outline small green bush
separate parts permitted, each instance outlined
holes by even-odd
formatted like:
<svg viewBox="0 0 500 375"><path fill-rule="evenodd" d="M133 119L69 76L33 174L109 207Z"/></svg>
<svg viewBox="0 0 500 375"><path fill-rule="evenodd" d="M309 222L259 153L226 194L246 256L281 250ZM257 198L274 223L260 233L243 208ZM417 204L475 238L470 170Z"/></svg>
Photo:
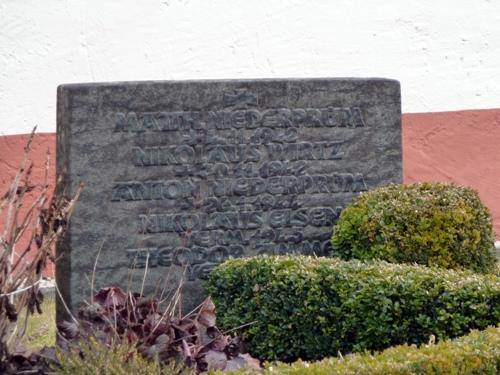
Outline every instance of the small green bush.
<svg viewBox="0 0 500 375"><path fill-rule="evenodd" d="M394 263L414 263L447 268L468 268L478 272L491 272L495 269L494 240L491 217L489 211L481 202L477 193L471 189L452 185L425 183L408 185L390 185L360 195L344 210L333 229L332 244L332 255L346 260L354 258L363 260L379 258Z"/></svg>
<svg viewBox="0 0 500 375"><path fill-rule="evenodd" d="M351 354L343 358L330 358L314 363L310 363L299 361L290 365L281 363L277 364L268 364L262 375L333 375L337 374L348 375L400 375L421 374L448 375L452 374L461 375L486 374L495 375L500 374L500 328L491 327L483 331L475 331L468 335L455 340L447 340L434 345L428 345L420 347L403 345L388 349L383 352L372 355L368 353ZM243 375L256 373L249 370L241 370L236 374Z"/></svg>
<svg viewBox="0 0 500 375"><path fill-rule="evenodd" d="M458 271L404 264L393 264L382 261L363 262L357 261L346 262L336 258L314 258L301 256L263 257L230 260L214 268L205 287L217 306L218 320L223 328L230 329L253 322L241 330L248 341L251 354L267 360L321 359L325 357L353 351L381 350L394 345L406 343L425 344L433 334L438 339L463 335L473 329L480 329L500 323L500 279L492 274L483 275L465 271Z"/></svg>

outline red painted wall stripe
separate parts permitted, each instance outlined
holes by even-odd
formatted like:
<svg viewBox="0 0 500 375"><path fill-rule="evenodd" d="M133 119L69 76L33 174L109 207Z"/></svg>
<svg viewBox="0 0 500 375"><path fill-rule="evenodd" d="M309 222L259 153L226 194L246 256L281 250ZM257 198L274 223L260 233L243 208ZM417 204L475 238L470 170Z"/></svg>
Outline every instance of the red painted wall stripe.
<svg viewBox="0 0 500 375"><path fill-rule="evenodd" d="M489 110L471 110L450 112L403 114L403 162L404 182L408 183L420 181L451 182L478 190L482 200L489 208L492 214L496 238L500 238L500 108Z"/></svg>
<svg viewBox="0 0 500 375"><path fill-rule="evenodd" d="M500 109L429 113L411 113L403 115L403 164L404 182L409 183L421 181L450 182L471 187L479 191L482 200L489 208L492 214L496 237L500 237ZM0 136L0 194L5 192L20 163L28 135ZM53 184L55 180L55 133L36 134L31 156L34 163L33 182L43 182L44 165L46 152L50 152L51 169L49 177ZM3 230L3 224L0 217L0 230ZM48 274L52 275L54 270L48 269Z"/></svg>
<svg viewBox="0 0 500 375"><path fill-rule="evenodd" d="M51 192L55 181L55 133L41 133L36 135L33 141L30 155L34 165L32 175L32 182L38 186L30 195L33 200L40 192L40 186L44 180L47 151L49 154L49 173L48 178L51 185ZM30 136L25 134L23 135L13 135L0 137L0 194L3 196L7 191L21 163L24 154L23 150ZM16 250L20 252L24 250L28 243L28 238L25 236L19 243ZM45 276L53 277L54 273L53 266L54 265L50 264L45 271ZM4 231L3 215L0 215L0 232ZM32 201L32 200L24 205L24 209L27 209ZM23 214L23 209L20 213Z"/></svg>

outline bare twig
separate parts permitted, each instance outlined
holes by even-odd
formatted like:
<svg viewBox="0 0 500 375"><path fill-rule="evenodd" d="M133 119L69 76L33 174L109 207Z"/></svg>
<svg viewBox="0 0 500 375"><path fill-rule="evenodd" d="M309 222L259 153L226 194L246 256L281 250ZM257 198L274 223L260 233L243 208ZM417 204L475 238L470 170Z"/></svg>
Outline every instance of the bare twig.
<svg viewBox="0 0 500 375"><path fill-rule="evenodd" d="M145 283L147 276L149 261L150 254L148 250L146 257L146 261L145 268L144 272L141 287L140 294L141 298L143 295Z"/></svg>
<svg viewBox="0 0 500 375"><path fill-rule="evenodd" d="M66 311L73 321L75 323L78 325L79 324L77 319L75 317L71 312L64 299L58 287L57 282L55 284L55 289Z"/></svg>
<svg viewBox="0 0 500 375"><path fill-rule="evenodd" d="M94 301L94 292L96 271L99 258L104 244L105 240L103 240L98 250L98 252L95 259L93 270L91 277L91 303L95 302Z"/></svg>
<svg viewBox="0 0 500 375"><path fill-rule="evenodd" d="M38 281L31 285L24 288L19 289L9 293L4 294L0 294L0 297L9 296L13 296L20 293L24 292L30 289L35 287L37 285L43 280L41 279L38 280Z"/></svg>
<svg viewBox="0 0 500 375"><path fill-rule="evenodd" d="M36 187L32 182L33 163L28 159L35 132L36 126L28 139L19 168L6 194L0 197L0 214L4 216L3 227L0 233L0 372L2 372L2 362L9 357L8 348L11 346L15 347L24 334L28 317L36 311L40 311L41 297L39 286L45 268L48 262L54 260L54 245L64 234L69 220L81 191L82 186L78 187L74 199L66 199L63 194L57 196L53 193L49 194L49 188L48 179L50 167L48 152L45 163L44 180L41 186ZM17 316L24 310L28 310L24 320L24 329L18 330ZM22 239L26 239L27 245L20 251L16 251ZM27 200L32 201L28 206Z"/></svg>

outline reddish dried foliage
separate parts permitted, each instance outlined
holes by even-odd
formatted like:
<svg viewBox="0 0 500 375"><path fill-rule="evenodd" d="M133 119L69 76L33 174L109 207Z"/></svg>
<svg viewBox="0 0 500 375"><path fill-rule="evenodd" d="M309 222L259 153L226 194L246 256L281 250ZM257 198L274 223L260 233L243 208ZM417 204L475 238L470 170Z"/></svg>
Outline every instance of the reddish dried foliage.
<svg viewBox="0 0 500 375"><path fill-rule="evenodd" d="M147 358L154 359L167 363L173 361L203 371L214 369L234 369L244 366L259 367L259 362L247 355L241 354L243 348L239 339L234 339L220 331L216 326L215 306L209 297L194 311L185 317L175 317L172 309L161 311L158 299L142 297L139 293L125 292L118 287L103 288L95 295L94 302L80 309L77 322L64 322L58 326L62 336L61 347L70 352L78 351L79 342L93 337L109 345L124 343L136 345L139 352Z"/></svg>

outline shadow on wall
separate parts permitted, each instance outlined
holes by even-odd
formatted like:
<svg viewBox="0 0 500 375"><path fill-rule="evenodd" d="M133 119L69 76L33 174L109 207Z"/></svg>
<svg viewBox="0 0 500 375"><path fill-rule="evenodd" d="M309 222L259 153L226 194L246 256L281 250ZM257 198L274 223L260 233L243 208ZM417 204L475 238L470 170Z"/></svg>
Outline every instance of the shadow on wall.
<svg viewBox="0 0 500 375"><path fill-rule="evenodd" d="M500 238L500 200L497 195L500 190L500 154L498 150L498 141L500 137L500 108L489 110L475 110L448 112L403 114L403 171L405 183L424 181L441 182L450 182L471 187L479 191L482 200L488 206L492 213L496 238ZM0 136L0 192L3 196L20 165L28 135ZM49 180L55 183L55 133L50 133L36 134L31 155L34 165L33 182L43 182L44 166L47 150L50 154L50 162L51 166ZM52 264L46 271L46 276L53 276ZM497 241L497 255L500 255L500 241ZM0 229L4 227L0 216Z"/></svg>

